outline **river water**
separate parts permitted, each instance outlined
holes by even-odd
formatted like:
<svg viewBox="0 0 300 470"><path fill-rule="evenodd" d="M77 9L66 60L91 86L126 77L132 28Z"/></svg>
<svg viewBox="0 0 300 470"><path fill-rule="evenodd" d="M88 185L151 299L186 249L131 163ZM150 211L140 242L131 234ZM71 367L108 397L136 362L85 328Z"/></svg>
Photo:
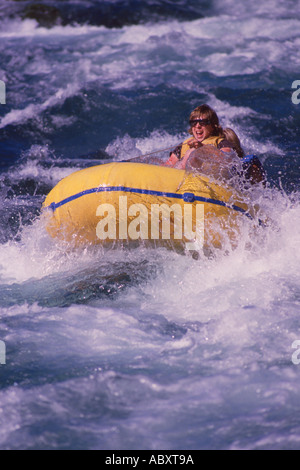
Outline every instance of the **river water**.
<svg viewBox="0 0 300 470"><path fill-rule="evenodd" d="M300 1L271 0L241 4L232 0L195 1L137 0L38 2L48 6L47 15L31 6L36 2L7 0L0 8L0 78L5 84L5 102L0 105L0 308L0 363L0 445L1 449L178 449L300 449L300 367L294 342L300 339L300 296L299 273L300 254L299 139L300 105L292 101L292 83L300 78ZM223 126L235 128L247 153L256 153L268 173L268 188L257 196L272 224L253 235L246 222L237 247L197 258L163 249L94 249L72 250L48 236L39 215L46 195L59 180L78 169L137 156L175 145L187 135L188 117L193 107L206 102L216 110Z"/></svg>

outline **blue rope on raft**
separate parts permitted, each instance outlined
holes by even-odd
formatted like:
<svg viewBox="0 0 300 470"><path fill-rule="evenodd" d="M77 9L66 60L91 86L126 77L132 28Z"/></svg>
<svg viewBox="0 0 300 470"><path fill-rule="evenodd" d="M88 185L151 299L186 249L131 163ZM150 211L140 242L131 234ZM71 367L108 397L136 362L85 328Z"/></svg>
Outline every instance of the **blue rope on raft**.
<svg viewBox="0 0 300 470"><path fill-rule="evenodd" d="M153 195L158 196L169 198L181 199L185 202L191 203L195 201L208 203L225 207L230 208L236 211L244 214L252 219L252 216L244 209L236 205L230 205L222 201L214 199L196 196L192 193L188 192L182 194L165 192L159 191L125 187L121 186L109 186L107 187L100 187L88 189L64 199L57 203L53 202L45 209L51 209L53 212L60 207L66 204L86 195L95 193L104 192L125 192L149 195Z"/></svg>

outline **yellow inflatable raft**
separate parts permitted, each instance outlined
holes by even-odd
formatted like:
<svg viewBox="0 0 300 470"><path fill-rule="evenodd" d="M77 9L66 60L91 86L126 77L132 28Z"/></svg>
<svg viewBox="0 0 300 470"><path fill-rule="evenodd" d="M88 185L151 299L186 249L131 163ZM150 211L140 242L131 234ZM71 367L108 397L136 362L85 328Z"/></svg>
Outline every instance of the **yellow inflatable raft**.
<svg viewBox="0 0 300 470"><path fill-rule="evenodd" d="M239 235L240 218L252 217L251 211L240 195L229 189L225 189L204 176L188 174L183 170L141 163L123 162L115 162L85 169L75 172L58 183L47 197L43 205L43 211L46 216L47 230L51 236L80 244L102 244L140 242L157 246L161 245L192 250L198 250L205 246L220 247L225 240L235 243Z"/></svg>

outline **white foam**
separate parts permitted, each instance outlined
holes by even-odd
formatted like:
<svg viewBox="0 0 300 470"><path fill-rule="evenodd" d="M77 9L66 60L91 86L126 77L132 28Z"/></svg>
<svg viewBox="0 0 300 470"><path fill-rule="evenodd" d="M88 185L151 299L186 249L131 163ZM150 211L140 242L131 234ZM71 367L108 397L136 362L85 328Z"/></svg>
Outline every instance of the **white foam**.
<svg viewBox="0 0 300 470"><path fill-rule="evenodd" d="M116 160L116 161L128 159L140 156L146 156L151 155L155 156L164 154L167 155L173 148L184 140L187 136L183 134L177 135L172 135L164 131L155 130L148 137L140 138L133 138L126 134L125 136L117 138L106 147L106 152Z"/></svg>
<svg viewBox="0 0 300 470"><path fill-rule="evenodd" d="M16 109L12 110L3 117L0 122L0 129L5 127L8 125L17 125L23 123L32 118L36 119L41 113L50 107L54 106L58 104L63 104L65 100L69 97L74 95L80 88L77 84L68 84L65 88L61 88L56 91L53 95L49 97L43 102L39 104L30 104L23 109Z"/></svg>
<svg viewBox="0 0 300 470"><path fill-rule="evenodd" d="M207 71L220 77L231 75L259 73L274 64L292 73L300 62L299 56L295 52L298 48L300 23L299 19L285 19L253 17L244 19L236 16L221 15L187 22L172 21L153 24L134 25L112 30L103 27L85 26L57 26L49 29L37 27L35 20L26 20L17 25L22 29L17 29L15 22L9 22L3 32L3 47L6 48L5 34L18 38L22 34L29 34L28 42L24 47L29 48L36 35L44 35L50 43L57 40L55 35L63 34L67 49L63 48L53 52L53 57L46 64L42 53L38 55L38 59L34 63L26 61L22 64L22 74L27 73L33 77L40 74L48 74L53 64L59 63L61 67L56 67L55 78L49 87L45 81L44 93L39 89L36 96L42 97L38 103L15 107L0 120L0 129L10 125L22 124L30 119L36 119L39 126L38 118L44 111L56 105L62 105L66 99L79 93L83 83L87 84L95 81L114 90L131 89L138 87L153 87L162 83L169 83L178 88L203 92L203 88L197 85L197 80L191 78L201 72ZM58 116L53 116L53 124L55 128L62 123L68 126L68 121ZM55 84L66 77L69 81L64 88ZM68 51L68 61L64 64L66 51ZM20 98L17 93L14 101L19 102Z"/></svg>
<svg viewBox="0 0 300 470"><path fill-rule="evenodd" d="M24 38L39 37L76 36L80 36L91 33L99 33L99 31L105 31L106 27L86 25L78 25L54 26L51 28L47 28L40 26L36 20L32 19L26 19L24 20L13 20L2 22L1 25L0 38Z"/></svg>
<svg viewBox="0 0 300 470"><path fill-rule="evenodd" d="M292 0L264 0L263 2L259 0L254 0L250 3L241 3L241 1L237 7L236 0L214 0L214 6L220 14L226 14L239 17L241 19L251 19L254 17L258 17L262 19L266 19L299 18L300 14L299 6L299 2Z"/></svg>
<svg viewBox="0 0 300 470"><path fill-rule="evenodd" d="M183 318L190 321L199 321L203 322L219 319L223 328L229 318L235 321L236 314L245 310L253 311L253 317L258 321L261 309L273 312L275 303L279 304L293 295L293 280L297 283L300 259L298 247L300 243L300 229L299 224L300 206L299 202L293 204L276 191L271 198L261 202L269 217L275 221L275 225L252 233L251 226L247 221L241 231L239 246L237 248L220 252L215 259L188 260L184 257L178 259L176 266L171 263L165 265L165 278L154 282L146 287L146 291L152 299L151 307L155 310L161 309L168 318L178 321ZM226 329L228 336L233 329L229 323ZM164 295L168 292L167 299Z"/></svg>

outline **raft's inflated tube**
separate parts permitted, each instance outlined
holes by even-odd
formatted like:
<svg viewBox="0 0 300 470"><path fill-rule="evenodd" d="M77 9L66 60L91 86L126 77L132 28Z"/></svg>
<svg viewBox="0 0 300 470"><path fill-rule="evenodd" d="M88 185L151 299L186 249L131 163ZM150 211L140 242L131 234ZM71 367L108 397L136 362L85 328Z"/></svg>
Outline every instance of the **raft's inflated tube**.
<svg viewBox="0 0 300 470"><path fill-rule="evenodd" d="M204 245L220 247L224 234L232 240L236 239L238 233L237 228L240 217L251 217L249 208L240 195L209 181L207 177L188 174L183 170L141 163L117 162L97 166L78 171L60 181L48 195L43 205L44 212L47 218L47 230L51 236L78 243L93 244L119 242L125 243L138 240L155 245L181 246L190 249L197 249Z"/></svg>

